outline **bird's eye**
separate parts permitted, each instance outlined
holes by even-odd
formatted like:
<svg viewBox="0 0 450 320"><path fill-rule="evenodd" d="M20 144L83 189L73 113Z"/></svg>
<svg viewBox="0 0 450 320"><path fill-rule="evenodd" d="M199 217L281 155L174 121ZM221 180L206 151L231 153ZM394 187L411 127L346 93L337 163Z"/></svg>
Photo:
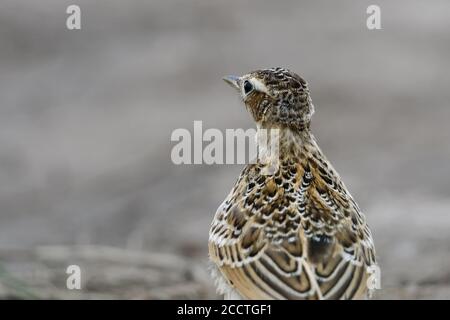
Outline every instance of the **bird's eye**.
<svg viewBox="0 0 450 320"><path fill-rule="evenodd" d="M246 94L250 93L253 89L253 86L247 79L244 83L244 93Z"/></svg>

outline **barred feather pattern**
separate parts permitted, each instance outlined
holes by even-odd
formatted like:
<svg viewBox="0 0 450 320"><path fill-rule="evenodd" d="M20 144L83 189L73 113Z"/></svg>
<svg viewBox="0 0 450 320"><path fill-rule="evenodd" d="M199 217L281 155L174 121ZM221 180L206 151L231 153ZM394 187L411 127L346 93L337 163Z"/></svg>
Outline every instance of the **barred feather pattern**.
<svg viewBox="0 0 450 320"><path fill-rule="evenodd" d="M213 276L216 280L220 292L231 298L256 299L363 299L368 293L367 280L369 275L366 268L376 264L375 251L371 233L364 216L337 173L323 154L309 130L295 131L285 127L281 138L279 170L272 175L263 175L265 163L247 164L230 193L217 210L210 230L209 241L209 253L213 266Z"/></svg>

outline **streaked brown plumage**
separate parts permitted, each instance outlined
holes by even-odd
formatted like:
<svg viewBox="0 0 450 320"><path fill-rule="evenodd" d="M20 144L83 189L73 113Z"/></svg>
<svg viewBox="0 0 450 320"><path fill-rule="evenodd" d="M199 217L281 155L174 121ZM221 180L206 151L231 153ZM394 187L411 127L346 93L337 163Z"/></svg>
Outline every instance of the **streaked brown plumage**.
<svg viewBox="0 0 450 320"><path fill-rule="evenodd" d="M213 272L219 291L229 298L260 299L349 299L365 297L368 291L367 282L369 275L367 267L376 265L375 251L370 231L360 210L337 173L322 153L310 131L310 120L314 110L306 82L296 74L281 68L256 71L241 77L230 77L225 79L240 92L245 104L260 128L280 128L279 167L275 173L268 175L262 173L267 165L262 163L250 164L245 167L234 187L215 215L210 232L209 243L209 255L214 265Z"/></svg>

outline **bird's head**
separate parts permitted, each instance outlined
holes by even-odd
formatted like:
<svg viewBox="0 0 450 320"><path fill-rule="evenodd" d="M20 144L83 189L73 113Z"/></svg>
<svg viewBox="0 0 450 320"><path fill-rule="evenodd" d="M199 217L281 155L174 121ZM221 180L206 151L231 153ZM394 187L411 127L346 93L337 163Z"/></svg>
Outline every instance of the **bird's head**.
<svg viewBox="0 0 450 320"><path fill-rule="evenodd" d="M269 69L258 70L242 76L230 76L224 77L224 80L233 87L238 90L247 108L250 112L258 125L268 128L274 127L283 128L289 128L295 130L302 130L309 127L311 117L314 112L314 107L311 100L308 87L306 81L296 74L284 68L273 68Z"/></svg>

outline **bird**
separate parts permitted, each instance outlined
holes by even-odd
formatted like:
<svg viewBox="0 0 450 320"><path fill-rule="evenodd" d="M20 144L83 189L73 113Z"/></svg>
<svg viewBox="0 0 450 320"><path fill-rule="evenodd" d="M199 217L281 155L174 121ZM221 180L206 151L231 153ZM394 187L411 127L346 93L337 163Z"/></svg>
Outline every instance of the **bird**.
<svg viewBox="0 0 450 320"><path fill-rule="evenodd" d="M242 76L228 76L223 79L236 90L259 129L278 130L277 168L267 173L268 162L258 161L246 165L229 194L215 213L209 233L208 248L212 274L217 290L225 299L300 300L347 299L369 299L375 289L371 285L372 270L378 268L372 235L364 215L336 171L320 149L310 129L311 118L315 110L307 83L303 78L288 69L278 67L253 71Z"/></svg>

